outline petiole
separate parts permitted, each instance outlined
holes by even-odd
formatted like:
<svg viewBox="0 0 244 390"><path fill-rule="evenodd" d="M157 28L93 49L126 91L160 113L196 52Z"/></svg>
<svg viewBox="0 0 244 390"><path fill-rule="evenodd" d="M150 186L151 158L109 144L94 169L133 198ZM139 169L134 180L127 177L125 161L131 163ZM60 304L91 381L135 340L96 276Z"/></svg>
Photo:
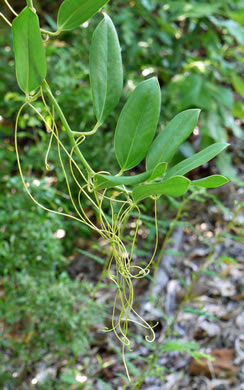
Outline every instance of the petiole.
<svg viewBox="0 0 244 390"><path fill-rule="evenodd" d="M98 130L101 125L100 121L99 123L98 121L97 123L93 129L94 130L92 130L88 132L80 132L72 131L72 134L75 136L87 136L94 135Z"/></svg>

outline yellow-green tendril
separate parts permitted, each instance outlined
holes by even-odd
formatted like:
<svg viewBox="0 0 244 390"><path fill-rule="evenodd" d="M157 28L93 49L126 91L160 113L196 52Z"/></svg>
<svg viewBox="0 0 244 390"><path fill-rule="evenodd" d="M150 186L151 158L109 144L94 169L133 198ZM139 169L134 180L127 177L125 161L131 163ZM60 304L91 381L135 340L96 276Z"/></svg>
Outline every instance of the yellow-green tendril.
<svg viewBox="0 0 244 390"><path fill-rule="evenodd" d="M12 7L7 0L4 0L5 3L11 12L17 17L18 15Z"/></svg>
<svg viewBox="0 0 244 390"><path fill-rule="evenodd" d="M84 224L100 235L110 246L111 250L103 269L101 277L97 286L101 283L102 278L106 275L116 287L116 291L112 311L111 328L104 328L105 333L112 331L122 345L122 356L127 376L130 381L129 372L126 361L126 347L130 352L132 348L132 343L129 336L129 325L133 324L140 327L150 333L145 335L145 340L152 343L155 339L154 327L158 324L152 326L139 315L134 308L134 289L133 280L145 277L149 272L157 251L158 241L157 204L155 199L155 223L156 239L154 252L148 264L144 267L133 263L133 257L138 237L138 233L141 222L141 211L131 198L130 192L124 185L108 197L108 189L98 191L94 184L96 175L106 173L101 171L96 173L92 170L87 162L82 165L87 169L83 172L72 156L75 152L80 158L79 147L85 140L88 133L75 133L69 128L61 110L46 84L45 88L32 98L28 99L21 107L17 115L15 127L15 145L17 160L21 178L26 191L35 204L47 211L74 219ZM73 207L75 215L65 213L52 210L39 203L32 195L24 178L21 166L18 147L18 124L21 113L26 106L30 107L38 116L45 126L50 138L44 161L47 169L49 169L48 158L54 139L56 142L59 162L66 183L67 193ZM70 153L59 138L59 131L55 119L55 113L58 113L62 122L66 127L67 132L72 142ZM136 217L132 219L134 224L132 241L128 251L122 238L123 233L134 210L136 210ZM87 199L94 209L99 220L99 227L89 218L82 205L83 196ZM43 114L31 103L40 96L44 106ZM70 183L71 177L79 191L76 199L73 195ZM52 105L50 110L45 99L44 92L48 95ZM65 166L64 159L65 155L69 163L69 170ZM109 217L104 211L105 206L110 208ZM73 135L80 135L77 139L73 139ZM93 292L94 298L98 287ZM46 114L49 119L45 118Z"/></svg>
<svg viewBox="0 0 244 390"><path fill-rule="evenodd" d="M32 195L29 190L23 174L19 155L18 144L18 126L19 118L21 113L24 108L28 103L24 103L19 110L17 114L15 126L15 147L17 163L21 179L25 189L27 193L34 203L41 208L46 211L54 214L70 218L76 220L80 222L80 219L72 215L71 215L53 210L46 207L37 201Z"/></svg>
<svg viewBox="0 0 244 390"><path fill-rule="evenodd" d="M11 27L12 27L12 25L10 21L6 18L4 14L0 12L0 17L2 17L5 22Z"/></svg>

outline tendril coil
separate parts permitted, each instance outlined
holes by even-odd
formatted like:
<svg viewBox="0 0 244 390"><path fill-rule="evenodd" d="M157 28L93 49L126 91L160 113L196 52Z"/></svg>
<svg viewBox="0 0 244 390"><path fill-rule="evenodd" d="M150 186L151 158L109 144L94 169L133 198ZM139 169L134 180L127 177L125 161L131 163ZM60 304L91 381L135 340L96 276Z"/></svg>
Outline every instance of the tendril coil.
<svg viewBox="0 0 244 390"><path fill-rule="evenodd" d="M145 267L138 265L131 264L138 237L138 232L141 221L141 214L140 207L134 203L128 192L115 193L111 196L107 195L107 190L97 191L94 184L94 179L97 174L108 173L101 171L87 177L73 158L74 150L85 142L86 136L81 134L76 140L75 144L69 152L60 139L58 125L55 119L55 109L53 104L50 109L45 99L44 92L41 87L40 92L32 97L28 97L17 113L15 128L15 146L17 162L21 179L28 195L36 205L46 211L75 220L85 225L100 235L110 246L110 253L106 265L106 275L117 288L113 305L111 323L111 327L102 328L104 332L113 332L122 345L122 353L125 370L130 381L130 377L125 356L126 348L132 352L132 342L129 336L129 323L136 325L149 332L144 339L150 343L155 340L154 328L157 324L152 326L139 315L134 308L134 291L133 280L144 278L149 274L151 266L157 252L158 242L157 203L155 198L155 223L156 237L155 248L151 258ZM58 154L59 164L64 176L68 194L74 213L66 213L51 209L42 204L32 195L31 190L26 180L22 169L18 141L18 124L22 113L27 107L31 109L44 125L49 139L48 146L44 160L44 164L47 171L51 168L48 162L50 152L55 141ZM131 215L132 211L137 213L130 251L127 249L123 239L123 231ZM89 217L82 206L82 198L87 199L95 210L99 219L99 228ZM77 200L73 197L70 181L70 175L78 190ZM40 97L43 104L43 110L41 111L35 107L34 102ZM111 218L104 211L104 201L109 202ZM69 173L64 162L64 154L68 160Z"/></svg>

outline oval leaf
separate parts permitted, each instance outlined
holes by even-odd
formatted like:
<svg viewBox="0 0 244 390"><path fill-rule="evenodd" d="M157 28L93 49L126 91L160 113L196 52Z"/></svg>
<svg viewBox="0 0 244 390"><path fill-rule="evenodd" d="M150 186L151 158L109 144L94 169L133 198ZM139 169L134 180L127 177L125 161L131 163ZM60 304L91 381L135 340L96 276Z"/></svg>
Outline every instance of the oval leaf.
<svg viewBox="0 0 244 390"><path fill-rule="evenodd" d="M223 151L230 144L224 143L216 143L214 144L209 146L201 151L186 159L177 164L173 167L169 169L166 175L167 178L177 175L184 175L190 171L204 164L215 157L217 155Z"/></svg>
<svg viewBox="0 0 244 390"><path fill-rule="evenodd" d="M13 43L16 66L16 76L19 87L27 94L36 89L39 88L46 76L46 60L45 51L39 25L39 21L37 16L31 8L27 7L14 19L12 25Z"/></svg>
<svg viewBox="0 0 244 390"><path fill-rule="evenodd" d="M102 123L110 113L117 105L121 96L123 87L123 72L120 46L116 30L111 19L105 14L103 19L96 29L93 35L90 53L90 76L93 99L97 120Z"/></svg>
<svg viewBox="0 0 244 390"><path fill-rule="evenodd" d="M123 171L129 170L139 164L145 156L152 142L156 129L160 112L161 96L159 84L155 77L141 83L132 93L124 107L119 118L115 134L115 150L117 159Z"/></svg>
<svg viewBox="0 0 244 390"><path fill-rule="evenodd" d="M221 175L214 175L201 179L192 181L192 185L207 188L216 188L221 186L229 182L229 180L225 177Z"/></svg>
<svg viewBox="0 0 244 390"><path fill-rule="evenodd" d="M190 180L182 176L177 176L165 181L160 183L154 184L148 184L137 187L133 190L132 195L134 202L138 202L148 197L152 196L165 195L174 197L178 197L184 195L188 189L191 183Z"/></svg>
<svg viewBox="0 0 244 390"><path fill-rule="evenodd" d="M163 162L159 164L155 167L155 168L148 172L152 172L151 175L148 180L151 181L152 181L157 178L165 174L168 164L169 163Z"/></svg>
<svg viewBox="0 0 244 390"><path fill-rule="evenodd" d="M169 123L165 128L157 137L154 141L150 149L148 154L146 163L149 170L155 167L159 163L164 161L169 162L181 144L187 139L194 129L196 127L200 112L200 109L191 109L182 112L175 116Z"/></svg>
<svg viewBox="0 0 244 390"><path fill-rule="evenodd" d="M109 1L107 0L64 0L59 9L58 14L57 23L59 32L64 31L71 30L79 26L85 22L95 14L102 7Z"/></svg>
<svg viewBox="0 0 244 390"><path fill-rule="evenodd" d="M146 181L150 181L162 175L163 175L166 170L167 166L167 163L162 163L153 170L136 175L132 176L112 176L101 174L96 175L94 179L94 183L97 190L101 189L110 188L120 185L123 185L130 186L142 183Z"/></svg>

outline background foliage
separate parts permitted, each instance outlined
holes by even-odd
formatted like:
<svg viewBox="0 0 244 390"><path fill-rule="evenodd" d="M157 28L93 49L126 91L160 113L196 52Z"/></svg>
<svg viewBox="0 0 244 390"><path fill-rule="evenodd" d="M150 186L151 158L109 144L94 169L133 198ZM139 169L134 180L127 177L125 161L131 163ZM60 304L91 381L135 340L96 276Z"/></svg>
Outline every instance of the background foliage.
<svg viewBox="0 0 244 390"><path fill-rule="evenodd" d="M197 107L202 109L199 126L190 140L181 147L175 161L189 156L214 142L230 142L232 146L217 159L217 168L239 186L243 186L240 163L243 159L244 87L244 5L242 0L176 1L146 0L127 2L115 0L105 6L117 29L121 44L125 75L125 88L120 104L100 131L88 141L85 155L93 164L95 170L117 170L112 141L117 117L126 99L142 77L157 75L161 86L163 103L161 111L160 130L176 114L182 110ZM57 386L74 382L75 375L72 367L79 354L85 356L92 343L88 329L103 318L100 306L89 298L91 287L88 283L72 280L68 273L68 258L77 253L78 239L89 239L90 232L73 223L45 213L34 206L24 193L18 175L13 144L13 132L15 113L23 101L23 97L15 81L13 51L9 29L0 20L0 73L5 76L0 79L0 159L1 163L0 226L0 274L1 312L0 329L1 336L0 349L4 357L0 365L0 383L14 388L32 372L38 371L38 363L48 351L59 361L64 355L68 358L67 373L57 379ZM88 131L95 124L89 84L89 48L93 31L101 17L97 14L92 20L73 32L64 33L59 40L50 40L45 46L50 61L48 77L52 84L58 100L74 129ZM33 190L38 193L38 197L51 205L54 201L63 210L67 209L67 199L63 192L64 178L57 169L57 153L50 154L50 172L45 172L43 159L48 142L45 132L38 119L30 116L27 112L21 120L20 144L24 171L29 180L36 183ZM55 28L57 1L34 1L41 18L41 24L47 28ZM26 2L20 0L15 2L16 11L20 11ZM65 239L58 239L56 232L62 230L67 233ZM204 169L214 173L216 168L208 164ZM21 369L17 380L13 375L20 365ZM150 202L146 202L146 206L150 212ZM4 6L3 12L10 17ZM194 179L199 178L196 170Z"/></svg>

